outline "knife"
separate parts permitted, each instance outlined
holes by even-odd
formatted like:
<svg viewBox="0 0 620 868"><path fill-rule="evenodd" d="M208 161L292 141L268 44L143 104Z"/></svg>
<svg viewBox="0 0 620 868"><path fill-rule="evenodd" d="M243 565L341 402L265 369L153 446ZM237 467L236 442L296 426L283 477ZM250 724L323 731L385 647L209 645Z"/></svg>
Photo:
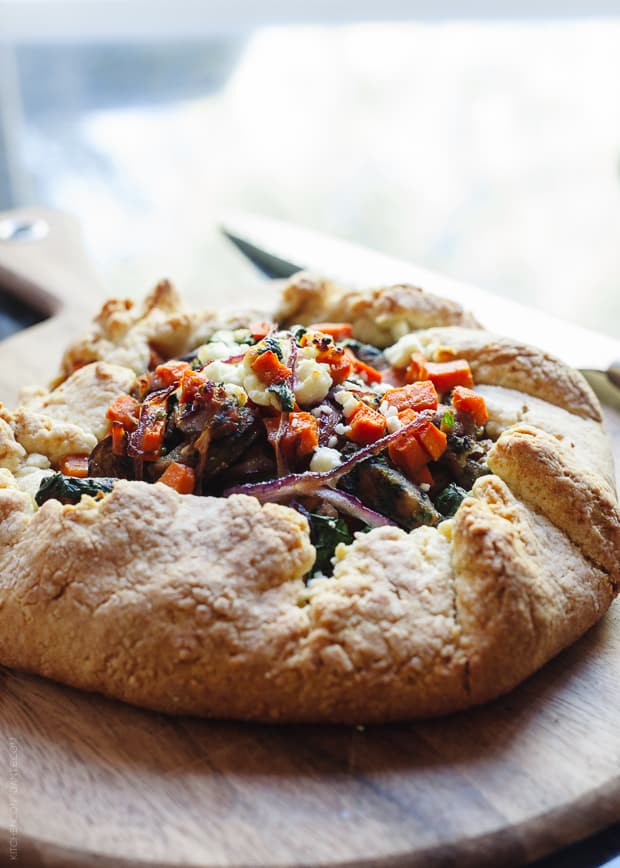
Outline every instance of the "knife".
<svg viewBox="0 0 620 868"><path fill-rule="evenodd" d="M300 270L307 270L327 276L356 288L403 283L412 283L430 292L450 298L472 313L486 329L501 335L507 335L524 343L539 346L576 368L595 373L604 372L610 382L620 390L620 341L530 307L447 277L404 260L397 259L374 250L287 222L249 213L235 213L225 218L221 225L222 232L262 271L272 277L287 277Z"/></svg>

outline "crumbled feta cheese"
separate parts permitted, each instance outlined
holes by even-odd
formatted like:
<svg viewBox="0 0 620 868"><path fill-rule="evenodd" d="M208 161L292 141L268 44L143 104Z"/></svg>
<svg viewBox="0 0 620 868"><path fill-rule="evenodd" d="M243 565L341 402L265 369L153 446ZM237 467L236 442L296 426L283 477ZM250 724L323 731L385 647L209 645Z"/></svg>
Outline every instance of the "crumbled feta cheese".
<svg viewBox="0 0 620 868"><path fill-rule="evenodd" d="M431 486L427 483L421 483L420 486L419 486L422 491L426 492L430 491Z"/></svg>
<svg viewBox="0 0 620 868"><path fill-rule="evenodd" d="M232 384L240 386L244 384L243 383L240 365L234 364L227 364L218 360L216 360L204 366L203 371L209 379L217 383Z"/></svg>
<svg viewBox="0 0 620 868"><path fill-rule="evenodd" d="M379 411L387 418L398 415L398 410L396 406L390 404L386 401L384 401L380 404Z"/></svg>
<svg viewBox="0 0 620 868"><path fill-rule="evenodd" d="M407 334L402 337L393 345L384 350L384 354L391 366L401 368L407 366L414 352L422 352L421 344L415 334Z"/></svg>
<svg viewBox="0 0 620 868"><path fill-rule="evenodd" d="M371 383L368 387L369 389L379 395L383 395L386 391L394 387L388 383L380 382Z"/></svg>
<svg viewBox="0 0 620 868"><path fill-rule="evenodd" d="M403 427L401 421L396 414L385 418L386 420L387 428L389 433L393 433L399 430Z"/></svg>
<svg viewBox="0 0 620 868"><path fill-rule="evenodd" d="M318 354L318 350L316 346L310 341L306 346L299 348L297 355L298 359L307 359L314 360Z"/></svg>
<svg viewBox="0 0 620 868"><path fill-rule="evenodd" d="M208 342L222 342L226 344L236 343L232 330L226 329L219 329L212 334Z"/></svg>
<svg viewBox="0 0 620 868"><path fill-rule="evenodd" d="M338 392L335 396L336 401L342 406L343 414L347 419L351 417L357 409L359 402L358 398L352 393L345 390L343 390Z"/></svg>
<svg viewBox="0 0 620 868"><path fill-rule="evenodd" d="M333 435L331 435L328 440L328 444L327 442L328 447L333 448L337 445L338 441L338 440L337 436Z"/></svg>
<svg viewBox="0 0 620 868"><path fill-rule="evenodd" d="M334 430L338 435L345 436L349 434L351 429L350 426L338 423L334 426Z"/></svg>
<svg viewBox="0 0 620 868"><path fill-rule="evenodd" d="M329 414L332 409L328 404L322 404L317 407L313 408L310 412L318 419L321 415Z"/></svg>
<svg viewBox="0 0 620 868"><path fill-rule="evenodd" d="M323 399L327 394L332 384L329 365L322 363L318 363L311 359L304 358L298 359L295 370L295 383L294 390L297 401L301 404L312 404Z"/></svg>
<svg viewBox="0 0 620 868"><path fill-rule="evenodd" d="M277 395L267 390L267 385L260 380L252 371L243 377L243 385L251 400L255 403L262 406L272 406L277 409L280 409L280 403Z"/></svg>
<svg viewBox="0 0 620 868"><path fill-rule="evenodd" d="M324 472L340 465L342 459L339 451L329 447L317 447L310 462L310 470L314 472Z"/></svg>
<svg viewBox="0 0 620 868"><path fill-rule="evenodd" d="M201 345L197 352L197 356L200 362L205 365L213 361L230 357L233 353L229 345L220 341L216 341Z"/></svg>
<svg viewBox="0 0 620 868"><path fill-rule="evenodd" d="M225 383L224 386L228 395L236 400L239 406L244 406L247 402L248 396L245 390L240 386L230 383Z"/></svg>

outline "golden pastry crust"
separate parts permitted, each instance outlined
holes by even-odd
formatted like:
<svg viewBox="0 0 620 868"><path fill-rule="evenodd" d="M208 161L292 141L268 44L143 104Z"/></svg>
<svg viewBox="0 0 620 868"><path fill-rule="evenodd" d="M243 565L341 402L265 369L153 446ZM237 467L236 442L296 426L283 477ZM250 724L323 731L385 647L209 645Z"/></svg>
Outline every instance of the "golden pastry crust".
<svg viewBox="0 0 620 868"><path fill-rule="evenodd" d="M154 333L170 335L176 352L186 352L218 320L215 314L179 313L179 300L161 287L140 314L118 302L108 304L91 334L93 356L109 352L114 364L96 362L72 373L59 389L36 395L14 414L4 412L0 438L0 662L160 711L257 720L363 722L394 720L440 714L484 702L514 687L600 619L614 598L620 579L620 518L613 488L613 465L600 422L600 407L577 374L549 356L471 328L432 328L417 335L422 347L450 346L468 358L489 399L489 430L496 441L487 458L493 474L478 480L452 520L408 532L392 527L377 528L337 550L333 577L302 581L315 559L305 519L294 510L238 495L225 499L178 494L162 484L118 481L109 495L67 507L51 500L37 510L22 480L29 461L38 467L57 456L46 444L67 427L72 402L108 376L118 385L132 377L131 352L152 347ZM302 278L286 287L282 311L290 320L353 319L357 338L385 342L400 337L398 324L472 323L462 311L408 288L347 294L328 283ZM93 437L105 433L108 393L98 402L93 394L75 426ZM46 436L28 440L27 413L49 419ZM90 344L83 340L65 356L65 375ZM535 373L538 363L554 375L556 386Z"/></svg>
<svg viewBox="0 0 620 868"><path fill-rule="evenodd" d="M477 326L475 318L455 302L426 292L417 287L405 284L362 291L344 290L328 280L304 274L293 277L283 288L281 303L275 314L275 320L288 326L297 323L305 325L323 321L340 321L352 323L356 338L383 348L410 331L429 328L436 325L446 325Z"/></svg>

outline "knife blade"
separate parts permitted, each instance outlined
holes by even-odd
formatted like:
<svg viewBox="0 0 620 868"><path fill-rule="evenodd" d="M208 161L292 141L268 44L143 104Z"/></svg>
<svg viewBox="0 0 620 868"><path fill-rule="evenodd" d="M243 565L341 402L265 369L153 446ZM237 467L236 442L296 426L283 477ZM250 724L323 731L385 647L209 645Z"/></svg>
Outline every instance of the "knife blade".
<svg viewBox="0 0 620 868"><path fill-rule="evenodd" d="M620 341L539 310L493 294L472 285L461 282L409 262L395 258L369 248L287 222L255 214L238 213L227 216L221 223L222 232L256 265L271 276L287 277L299 270L307 270L327 276L356 288L403 283L412 283L428 291L454 300L473 313L487 330L543 348L572 366L585 371L605 372L612 383L620 389Z"/></svg>

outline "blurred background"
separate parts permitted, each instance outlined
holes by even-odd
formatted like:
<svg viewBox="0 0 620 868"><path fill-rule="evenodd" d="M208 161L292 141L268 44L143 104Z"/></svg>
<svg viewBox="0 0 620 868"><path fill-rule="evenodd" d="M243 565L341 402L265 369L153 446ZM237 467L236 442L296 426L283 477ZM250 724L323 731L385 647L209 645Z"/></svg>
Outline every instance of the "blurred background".
<svg viewBox="0 0 620 868"><path fill-rule="evenodd" d="M81 219L91 254L111 291L139 297L163 274L195 296L203 286L229 285L251 270L218 234L217 222L226 212L245 209L297 222L372 246L620 337L620 4L445 2L431 5L413 2L349 3L149 2L138 0L0 0L0 210L38 203L71 211Z"/></svg>

